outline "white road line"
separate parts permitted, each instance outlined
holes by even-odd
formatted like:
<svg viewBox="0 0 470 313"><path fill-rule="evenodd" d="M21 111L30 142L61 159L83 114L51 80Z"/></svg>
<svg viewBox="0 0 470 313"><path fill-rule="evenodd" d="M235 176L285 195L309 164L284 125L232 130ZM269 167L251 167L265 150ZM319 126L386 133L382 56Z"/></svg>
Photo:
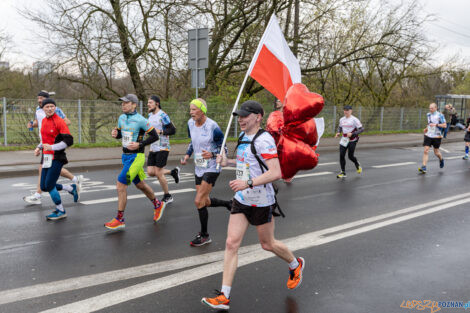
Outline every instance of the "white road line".
<svg viewBox="0 0 470 313"><path fill-rule="evenodd" d="M93 312L99 310L118 304L171 288L223 272L223 260L177 273L103 294L90 298L41 312L42 313L66 313L71 312L78 313ZM467 198L436 206L417 212L411 213L391 219L383 221L327 236L326 230L314 232L294 237L284 241L291 250L295 251L321 245L352 236L363 233L440 211L470 202L470 198ZM243 266L274 257L274 254L265 251L258 247L256 250L239 255L238 265Z"/></svg>
<svg viewBox="0 0 470 313"><path fill-rule="evenodd" d="M0 305L69 291L95 286L108 283L170 271L223 260L224 251L219 251L201 255L182 258L133 267L72 278L8 290L0 291ZM283 242L289 243L290 247L296 247L296 242L300 239L307 241L301 244L310 244L312 238L316 238L320 236L327 236L331 239L331 234L372 223L410 213L433 206L437 206L447 203L454 205L459 205L458 200L463 198L470 197L470 193L466 193L459 195L453 196L436 200L387 213L328 228L294 237L283 239ZM248 254L252 252L261 253L258 244L241 247L239 251L240 255ZM207 272L211 272L215 268L211 267ZM76 312L73 309L69 312Z"/></svg>
<svg viewBox="0 0 470 313"><path fill-rule="evenodd" d="M443 149L445 148L440 147L440 151L441 150L447 153L450 153L449 150Z"/></svg>
<svg viewBox="0 0 470 313"><path fill-rule="evenodd" d="M444 160L460 159L462 159L463 156L453 156L449 157L444 157Z"/></svg>
<svg viewBox="0 0 470 313"><path fill-rule="evenodd" d="M373 168L382 168L391 167L400 166L409 165L418 164L415 162L404 162L402 163L395 163L382 165L370 166Z"/></svg>
<svg viewBox="0 0 470 313"><path fill-rule="evenodd" d="M96 204L109 202L116 201L119 199L116 197L110 197L112 198L107 198L94 200L82 201L79 203L86 205ZM170 194L174 194L183 193L195 191L195 189L193 188L184 188L186 189L172 190ZM139 194L137 195L130 195L128 196L128 200L133 199L144 198L147 196L143 194ZM155 196L160 196L164 194L163 192L159 192L155 193Z"/></svg>
<svg viewBox="0 0 470 313"><path fill-rule="evenodd" d="M325 163L321 163L316 166L323 166L332 165L336 165L340 163L337 162L329 162Z"/></svg>
<svg viewBox="0 0 470 313"><path fill-rule="evenodd" d="M333 174L332 172L315 172L317 173L312 173L296 175L295 174L294 179L299 178L305 177L318 176Z"/></svg>

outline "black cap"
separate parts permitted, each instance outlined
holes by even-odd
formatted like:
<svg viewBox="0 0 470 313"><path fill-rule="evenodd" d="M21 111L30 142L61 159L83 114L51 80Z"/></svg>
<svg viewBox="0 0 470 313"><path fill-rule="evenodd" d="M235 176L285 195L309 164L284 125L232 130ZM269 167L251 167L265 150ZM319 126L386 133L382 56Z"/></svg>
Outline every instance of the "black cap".
<svg viewBox="0 0 470 313"><path fill-rule="evenodd" d="M37 96L43 96L41 97L49 98L50 96L48 92L44 91L40 91Z"/></svg>
<svg viewBox="0 0 470 313"><path fill-rule="evenodd" d="M50 103L54 104L55 107L56 105L55 101L51 98L47 98L42 101L42 105L43 107L48 104L52 104Z"/></svg>
<svg viewBox="0 0 470 313"><path fill-rule="evenodd" d="M350 105L345 105L343 108L343 110L352 110L352 106Z"/></svg>
<svg viewBox="0 0 470 313"><path fill-rule="evenodd" d="M255 114L259 114L264 115L264 111L260 103L257 102L252 100L247 100L249 101L246 101L242 104L240 109L234 112L233 113L234 116L238 116L245 117L252 113Z"/></svg>

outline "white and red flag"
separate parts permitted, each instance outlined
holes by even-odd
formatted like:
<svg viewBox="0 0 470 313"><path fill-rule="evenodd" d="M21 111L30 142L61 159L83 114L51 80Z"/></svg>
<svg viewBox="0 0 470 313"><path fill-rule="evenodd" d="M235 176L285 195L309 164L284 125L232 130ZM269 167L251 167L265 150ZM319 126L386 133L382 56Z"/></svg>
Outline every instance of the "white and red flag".
<svg viewBox="0 0 470 313"><path fill-rule="evenodd" d="M278 99L283 101L289 87L296 83L301 83L301 72L299 63L297 59L291 51L285 39L278 22L277 18L273 14L261 39L247 73L250 76L270 92Z"/></svg>

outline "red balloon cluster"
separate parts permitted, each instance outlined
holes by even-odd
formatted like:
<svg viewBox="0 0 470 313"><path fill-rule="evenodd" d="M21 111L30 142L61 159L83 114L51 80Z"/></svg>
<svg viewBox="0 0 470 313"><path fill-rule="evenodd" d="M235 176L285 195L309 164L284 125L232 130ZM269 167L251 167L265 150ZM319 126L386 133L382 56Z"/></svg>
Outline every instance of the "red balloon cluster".
<svg viewBox="0 0 470 313"><path fill-rule="evenodd" d="M318 155L315 150L315 145L318 139L318 135L314 118L323 108L324 104L323 96L310 92L305 85L298 83L291 86L287 91L282 112L280 111L274 111L268 118L266 128L274 138L277 144L278 154L282 172L282 178L287 179L292 177L300 170L306 170L314 168L318 162Z"/></svg>

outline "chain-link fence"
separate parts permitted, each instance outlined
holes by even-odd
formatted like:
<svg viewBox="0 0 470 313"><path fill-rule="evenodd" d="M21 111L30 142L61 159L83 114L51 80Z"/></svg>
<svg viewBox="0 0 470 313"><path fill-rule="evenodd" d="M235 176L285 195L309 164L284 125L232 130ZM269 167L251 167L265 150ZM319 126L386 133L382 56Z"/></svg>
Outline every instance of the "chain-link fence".
<svg viewBox="0 0 470 313"><path fill-rule="evenodd" d="M74 138L74 143L103 143L115 141L110 134L111 130L116 126L118 118L122 112L120 102L93 100L56 100L57 104L64 112L71 121L69 128ZM37 129L29 130L27 126L28 122L34 120L37 104L36 100L14 99L0 98L0 136L2 145L16 145L37 144L39 140ZM356 107L353 114L361 120L366 131L414 130L424 127L427 109L423 108L410 108L378 107L374 108ZM189 118L188 102L164 102L161 107L170 117L177 130L172 139L187 139L187 129L186 124ZM214 103L208 102L208 116L216 121L223 130L226 129L233 103ZM343 114L342 107L336 106L325 106L318 117L325 117L325 134L332 134L336 131L339 119ZM238 137L238 129L235 118L231 128L230 137ZM147 117L147 105L140 103L136 111ZM265 106L267 116L272 110L272 104Z"/></svg>

